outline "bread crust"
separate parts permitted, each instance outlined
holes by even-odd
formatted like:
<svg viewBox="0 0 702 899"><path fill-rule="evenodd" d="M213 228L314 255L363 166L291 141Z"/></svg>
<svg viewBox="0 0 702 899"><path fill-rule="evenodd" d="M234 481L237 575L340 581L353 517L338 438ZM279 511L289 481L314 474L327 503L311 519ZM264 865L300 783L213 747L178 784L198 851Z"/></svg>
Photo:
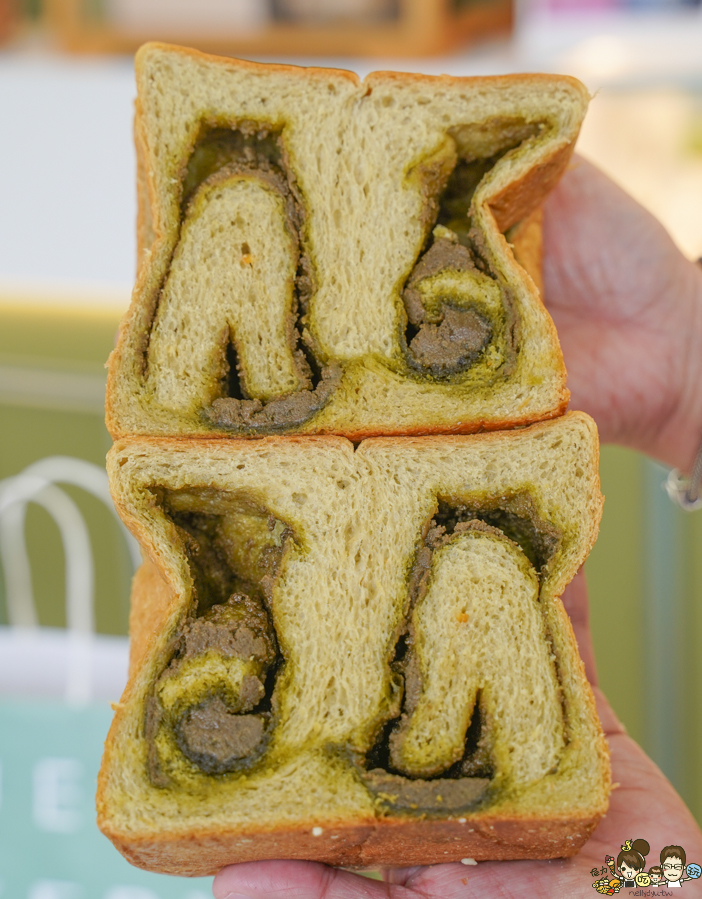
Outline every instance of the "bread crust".
<svg viewBox="0 0 702 899"><path fill-rule="evenodd" d="M541 297L543 297L543 280L542 273L543 251L543 237L542 233L543 213L542 207L538 207L532 214L517 225L510 233L510 239L516 260L532 279Z"/></svg>
<svg viewBox="0 0 702 899"><path fill-rule="evenodd" d="M143 663L153 643L154 636L159 630L168 612L169 607L175 597L160 573L158 567L146 556L133 578L131 595L129 625L130 640L129 677L131 678Z"/></svg>
<svg viewBox="0 0 702 899"><path fill-rule="evenodd" d="M270 63L260 63L255 61L222 56L208 53L196 49L162 42L154 41L143 44L135 55L135 70L138 76L142 73L148 56L155 51L165 51L171 54L206 62L215 63L231 70L244 68L255 74L264 74L273 71L291 78L306 78L308 74L314 78L325 79L331 73L338 77L346 79L355 86L359 84L360 80L357 74L349 70L329 67L305 67L292 64Z"/></svg>
<svg viewBox="0 0 702 899"><path fill-rule="evenodd" d="M587 817L512 817L490 816L460 820L388 820L341 824L327 828L317 837L311 827L264 832L247 831L244 841L241 834L223 829L175 836L165 835L127 840L101 825L102 830L131 864L144 869L167 874L195 876L213 875L225 865L272 859L297 859L347 867L367 868L439 864L469 858L475 861L566 858L575 855L587 841L606 809L606 803Z"/></svg>

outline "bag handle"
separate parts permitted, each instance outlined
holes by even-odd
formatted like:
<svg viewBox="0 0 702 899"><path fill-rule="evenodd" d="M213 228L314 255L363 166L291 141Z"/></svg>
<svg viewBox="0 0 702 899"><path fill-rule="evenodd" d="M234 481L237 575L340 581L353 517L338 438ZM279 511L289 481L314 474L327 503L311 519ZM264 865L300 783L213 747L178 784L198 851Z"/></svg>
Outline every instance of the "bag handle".
<svg viewBox="0 0 702 899"><path fill-rule="evenodd" d="M31 580L31 572L25 537L26 510L30 501L41 506L51 515L60 531L66 562L66 616L70 642L66 697L67 701L81 703L89 700L91 693L91 649L95 630L94 611L94 569L89 534L81 513L74 501L53 482L68 483L83 488L104 502L117 519L127 540L131 559L136 569L141 560L138 545L118 518L110 497L106 472L98 466L83 460L54 455L34 463L18 475L0 481L0 554L5 574L8 616L11 626L31 629L38 626Z"/></svg>

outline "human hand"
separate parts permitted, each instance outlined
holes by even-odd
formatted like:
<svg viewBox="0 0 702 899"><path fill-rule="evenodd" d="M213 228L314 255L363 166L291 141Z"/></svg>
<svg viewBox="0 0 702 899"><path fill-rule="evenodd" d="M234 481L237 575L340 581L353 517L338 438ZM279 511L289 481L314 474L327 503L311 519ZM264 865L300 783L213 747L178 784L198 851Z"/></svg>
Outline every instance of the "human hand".
<svg viewBox="0 0 702 899"><path fill-rule="evenodd" d="M702 435L702 364L702 268L684 258L659 222L605 175L583 159L575 156L570 168L544 204L544 300L558 331L568 373L568 385L572 394L571 407L589 412L597 422L603 442L614 442L638 449L688 473Z"/></svg>
<svg viewBox="0 0 702 899"><path fill-rule="evenodd" d="M384 872L385 884L370 880L353 873L310 862L282 860L246 863L225 868L215 878L213 890L216 899L385 899L465 899L494 895L507 899L524 896L573 895L587 895L594 878L589 873L593 867L602 868L606 856L628 839L646 838L654 848L674 842L683 846L689 858L702 858L702 834L683 802L657 767L626 734L603 696L595 690L600 715L611 751L613 781L617 786L612 795L609 811L579 854L571 859L547 861L480 862L476 867L458 863L388 870ZM587 593L582 573L566 589L563 600L572 622L588 677L595 681L594 659L587 617Z"/></svg>

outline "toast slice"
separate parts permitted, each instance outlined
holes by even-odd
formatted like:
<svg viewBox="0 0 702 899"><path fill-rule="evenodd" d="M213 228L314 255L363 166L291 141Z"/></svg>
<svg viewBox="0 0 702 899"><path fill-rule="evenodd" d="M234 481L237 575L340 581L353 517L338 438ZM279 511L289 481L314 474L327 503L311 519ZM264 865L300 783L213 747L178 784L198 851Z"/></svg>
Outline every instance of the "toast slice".
<svg viewBox="0 0 702 899"><path fill-rule="evenodd" d="M538 209L568 163L587 104L587 91L572 78L540 75L475 78L434 77L377 72L360 81L352 72L256 64L152 43L137 53L136 145L139 164L139 275L109 368L106 421L112 436L260 436L272 434L336 434L350 437L466 432L515 426L561 414L567 406L565 371L555 330L539 299Z"/></svg>
<svg viewBox="0 0 702 899"><path fill-rule="evenodd" d="M98 787L98 818L101 829L134 865L168 873L204 876L231 862L283 857L350 865L428 864L459 859L550 858L577 853L606 809L609 789L608 754L569 621L558 597L584 561L596 537L601 511L596 426L582 413L570 413L554 421L490 435L368 439L356 447L341 437L271 438L260 441L193 441L136 437L118 442L107 457L116 508L143 547L146 562L134 580L131 676L107 739Z"/></svg>

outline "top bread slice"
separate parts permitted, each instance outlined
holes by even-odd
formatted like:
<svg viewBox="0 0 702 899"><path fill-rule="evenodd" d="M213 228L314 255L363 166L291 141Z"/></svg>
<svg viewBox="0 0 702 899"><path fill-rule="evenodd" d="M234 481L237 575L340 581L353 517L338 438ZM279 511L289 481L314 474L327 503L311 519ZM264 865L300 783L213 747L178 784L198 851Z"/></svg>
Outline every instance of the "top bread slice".
<svg viewBox="0 0 702 899"><path fill-rule="evenodd" d="M337 434L351 437L475 431L516 426L561 414L567 405L565 372L555 329L538 296L538 230L538 207L568 163L589 97L581 84L567 77L532 75L480 78L432 77L378 72L361 81L351 72L255 64L152 43L138 51L136 135L139 169L139 271L132 302L110 361L106 421L112 435L259 436L270 434Z"/></svg>

